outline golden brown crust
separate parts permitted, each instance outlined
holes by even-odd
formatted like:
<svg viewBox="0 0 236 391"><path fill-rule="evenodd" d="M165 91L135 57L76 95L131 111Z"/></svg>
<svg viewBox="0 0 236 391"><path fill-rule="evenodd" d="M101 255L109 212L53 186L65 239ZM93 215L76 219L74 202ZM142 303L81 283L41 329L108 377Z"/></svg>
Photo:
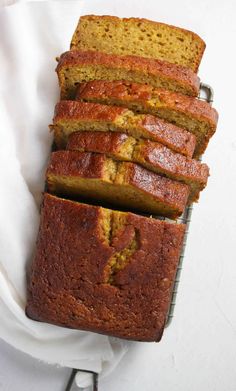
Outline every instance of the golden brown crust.
<svg viewBox="0 0 236 391"><path fill-rule="evenodd" d="M178 93L159 88L155 88L150 85L136 83L123 80L115 81L94 80L89 82L81 83L78 87L76 95L76 99L79 100L91 101L96 99L105 104L108 99L118 99L116 100L129 103L134 102L142 104L144 108L146 103L151 100L158 98L163 106L168 107L179 112L189 113L192 116L206 121L214 128L216 128L218 117L218 113L208 102Z"/></svg>
<svg viewBox="0 0 236 391"><path fill-rule="evenodd" d="M159 88L155 88L149 85L145 85L124 81L118 81L110 82L102 81L93 81L85 83L81 83L77 91L76 99L90 102L94 102L106 104L114 104L118 106L126 107L141 113L147 113L159 116L166 119L166 110L176 113L182 118L186 118L185 124L185 128L195 133L197 139L197 143L195 152L195 156L198 157L203 154L209 141L216 129L218 118L218 114L216 110L210 106L210 104L204 101L178 93L173 92ZM180 125L178 119L174 116L175 123L179 126L183 126L183 119ZM167 119L171 122L171 118Z"/></svg>
<svg viewBox="0 0 236 391"><path fill-rule="evenodd" d="M83 153L75 151L56 151L51 154L51 158L47 169L46 176L47 180L52 175L56 175L66 177L82 177L88 179L104 179L106 156L102 154L90 153ZM48 183L48 187L49 191L53 191L50 183Z"/></svg>
<svg viewBox="0 0 236 391"><path fill-rule="evenodd" d="M53 123L55 130L55 139L58 146L62 146L61 139L63 136L63 128L67 122L71 125L71 131L81 130L94 130L94 123L101 125L106 124L110 131L126 132L131 135L137 134L141 137L147 138L161 143L179 153L192 157L195 149L196 141L195 136L185 130L158 118L150 115L135 115L129 110L119 107L103 105L92 103L73 101L61 101L56 105ZM76 122L80 123L80 129L76 128ZM123 123L122 119L126 120ZM99 131L101 129L95 129Z"/></svg>
<svg viewBox="0 0 236 391"><path fill-rule="evenodd" d="M206 45L200 36L193 32L189 30L171 25L142 18L120 18L115 16L105 15L85 15L80 18L77 27L73 35L70 46L72 50L78 50L83 42L83 36L80 30L80 26L85 23L87 25L86 30L91 28L90 22L93 21L98 22L103 21L114 24L117 30L121 34L120 27L124 31L123 29L133 27L136 25L140 26L140 35L142 35L142 28L151 26L156 27L160 26L168 30L169 34L173 35L181 33L181 35L191 37L191 41L196 43L198 47L198 54L194 56L189 55L188 66L193 69L194 72L197 72L200 63L205 49ZM141 48L144 49L144 56L149 57L150 55L148 48ZM155 46L157 47L156 54L156 58L158 58L158 39ZM110 47L111 53L115 53L112 44ZM129 50L129 42L128 40L125 50ZM129 39L133 43L133 37L129 35ZM90 50L98 50L91 47L90 47ZM102 43L99 37L99 44L103 44ZM154 52L151 57L155 58ZM94 47L96 47L96 43L94 42ZM183 39L179 36L180 41ZM172 62L169 58L167 61ZM140 41L140 45L143 43ZM132 44L132 50L134 47Z"/></svg>
<svg viewBox="0 0 236 391"><path fill-rule="evenodd" d="M184 225L172 224L127 213L123 214L124 225L110 243L106 243L100 233L101 226L104 220L104 212L110 216L110 224L119 212L108 211L102 208L78 203L61 199L45 194L41 211L41 220L36 252L30 275L26 312L29 317L36 320L71 328L86 330L133 340L148 341L159 341L162 335L170 302L173 283L175 277L185 229ZM116 271L112 283L108 283L104 280L105 270L111 259L129 244L134 236L136 241L136 246L135 250L128 259L128 263L120 271Z"/></svg>
<svg viewBox="0 0 236 391"><path fill-rule="evenodd" d="M134 187L143 191L148 195L151 195L155 198L161 200L163 204L170 205L171 207L176 209L176 211L172 213L167 212L164 209L162 213L158 212L157 214L171 217L175 219L182 214L186 206L189 194L189 188L188 186L170 179L161 176L157 174L145 169L137 164L129 163L123 163L127 168L127 172L126 181ZM149 213L155 213L154 210ZM147 209L145 212L149 212Z"/></svg>
<svg viewBox="0 0 236 391"><path fill-rule="evenodd" d="M146 169L136 164L126 162L116 163L115 173L111 171L107 168L109 162L114 160L107 158L104 154L89 153L74 151L58 151L53 153L46 174L48 190L55 194L59 194L73 196L85 196L90 198L108 202L114 205L119 205L142 211L146 213L167 216L174 219L180 216L183 212L187 202L189 194L189 187L186 185L161 176ZM143 202L140 202L140 197L142 197Z"/></svg>
<svg viewBox="0 0 236 391"><path fill-rule="evenodd" d="M169 89L179 90L189 95L197 96L199 91L200 81L197 75L188 68L158 60L135 56L121 56L92 51L70 51L61 55L56 70L58 74L60 85L62 89L62 99L68 98L65 88L66 82L64 72L73 67L87 67L85 66L102 67L104 70L109 69L109 70L114 69L114 80L118 79L116 70L121 69L127 71L127 79L138 73L142 75L149 75L154 78L154 83L157 78L170 83ZM77 82L86 81L86 75L83 73L82 77L78 74ZM107 79L105 73L103 79ZM152 82L150 78L149 83Z"/></svg>
<svg viewBox="0 0 236 391"><path fill-rule="evenodd" d="M188 203L194 202L198 200L200 191L204 189L206 186L209 175L209 169L207 165L198 161L173 152L169 149L157 143L147 141L141 145L138 155L138 159L139 163L144 165L150 169L154 167L162 172L166 176L184 183L190 186L190 193Z"/></svg>
<svg viewBox="0 0 236 391"><path fill-rule="evenodd" d="M105 154L117 160L134 162L140 164L152 171L184 183L190 186L189 203L199 200L199 192L205 188L209 175L209 169L207 165L196 160L188 158L180 154L175 153L166 147L158 143L147 140L135 140L123 133L99 132L74 132L69 138L67 146L67 150L77 150L81 152L92 152ZM129 139L132 144L130 154L125 153L124 149Z"/></svg>
<svg viewBox="0 0 236 391"><path fill-rule="evenodd" d="M130 110L120 107L111 106L92 103L80 102L69 100L64 100L57 103L55 107L53 122L55 124L62 119L68 119L73 118L74 120L79 119L84 120L88 120L92 118L97 121L101 120L102 121L107 120L105 121L111 122L115 121L118 117L128 112Z"/></svg>
<svg viewBox="0 0 236 391"><path fill-rule="evenodd" d="M209 169L206 164L200 162L194 159L187 158L180 154L174 153L166 147L159 144L148 141L141 144L141 149L144 159L152 165L161 164L167 169L171 170L177 175L186 175L194 181L195 179L199 180L202 184L206 184L209 173Z"/></svg>
<svg viewBox="0 0 236 391"><path fill-rule="evenodd" d="M81 152L95 152L100 153L111 154L115 155L120 152L120 147L122 147L123 143L127 141L130 137L123 133L113 132L115 133L109 132L102 132L84 131L82 132L75 132L70 135L68 141L66 148L68 150L77 150Z"/></svg>

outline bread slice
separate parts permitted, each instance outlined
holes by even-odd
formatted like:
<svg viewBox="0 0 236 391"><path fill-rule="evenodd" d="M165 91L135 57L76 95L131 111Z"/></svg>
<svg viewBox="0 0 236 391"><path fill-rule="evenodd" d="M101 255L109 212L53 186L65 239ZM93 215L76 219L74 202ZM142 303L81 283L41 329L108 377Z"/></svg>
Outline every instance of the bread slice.
<svg viewBox="0 0 236 391"><path fill-rule="evenodd" d="M189 131L193 133L196 137L197 143L194 155L197 157L204 153L209 141L216 129L218 118L218 112L206 102L195 98L186 96L181 94L162 89L155 88L149 85L143 85L136 83L121 81L100 81L94 81L83 83L78 87L76 99L91 102L103 103L110 105L116 105L128 108L137 113L146 113L154 115Z"/></svg>
<svg viewBox="0 0 236 391"><path fill-rule="evenodd" d="M91 131L113 131L124 132L136 138L147 138L161 143L178 152L191 157L195 148L195 136L188 132L164 121L156 117L148 115L135 114L131 111L124 108L90 103L71 101L61 101L56 105L52 128L54 131L55 141L59 149L65 147L67 142L68 136L73 132L78 130L83 131L87 130Z"/></svg>
<svg viewBox="0 0 236 391"><path fill-rule="evenodd" d="M197 75L190 70L190 69L156 60L132 56L122 56L91 51L72 51L64 53L60 58L56 70L58 75L59 83L61 90L61 99L74 99L76 88L79 83L94 80L122 80L122 79L139 83L146 83L156 87L160 87L179 92L188 95L197 96L199 91L200 81Z"/></svg>
<svg viewBox="0 0 236 391"><path fill-rule="evenodd" d="M162 60L191 68L195 72L197 72L205 47L204 41L196 34L190 31L166 24L145 19L133 18L121 18L110 16L87 15L80 18L71 42L71 50L92 50L121 55L135 55Z"/></svg>
<svg viewBox="0 0 236 391"><path fill-rule="evenodd" d="M146 218L135 214L115 211L58 198L45 193L41 210L41 219L36 251L29 278L26 313L29 318L70 328L86 330L132 340L147 341L159 341L162 335L168 312L185 229L184 225Z"/></svg>
<svg viewBox="0 0 236 391"><path fill-rule="evenodd" d="M57 151L52 154L51 160L46 175L48 189L51 193L72 196L81 196L107 202L112 205L135 209L145 213L154 214L165 216L175 219L182 214L186 205L189 194L189 187L186 185L155 174L136 164L125 162L118 162L101 154L86 153L75 151Z"/></svg>
<svg viewBox="0 0 236 391"><path fill-rule="evenodd" d="M123 161L128 161L137 163L152 171L165 176L171 179L179 181L188 185L190 190L188 203L198 200L200 191L205 188L209 174L209 169L207 165L172 151L166 147L158 143L147 140L138 140L123 133L99 132L76 132L71 134L67 146L67 150L77 150L81 152L88 152L103 153L116 160Z"/></svg>

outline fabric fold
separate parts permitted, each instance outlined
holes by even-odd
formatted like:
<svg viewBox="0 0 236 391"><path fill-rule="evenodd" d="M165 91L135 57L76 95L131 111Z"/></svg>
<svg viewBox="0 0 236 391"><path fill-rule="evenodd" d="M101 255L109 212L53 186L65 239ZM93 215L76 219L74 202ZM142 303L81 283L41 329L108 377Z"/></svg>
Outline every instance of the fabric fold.
<svg viewBox="0 0 236 391"><path fill-rule="evenodd" d="M70 39L82 10L84 1L51 1L28 3L24 2L0 9L0 53L1 71L0 75L1 105L0 118L1 126L0 165L0 177L2 186L0 194L0 308L1 314L0 337L16 348L34 357L47 363L99 372L114 368L126 352L128 344L121 341L114 343L112 338L97 334L63 328L30 320L25 315L26 291L26 275L32 261L39 224L39 212L44 184L45 170L50 153L52 138L47 126L52 120L54 106L59 96L57 79L54 71L56 64L55 57L69 48Z"/></svg>

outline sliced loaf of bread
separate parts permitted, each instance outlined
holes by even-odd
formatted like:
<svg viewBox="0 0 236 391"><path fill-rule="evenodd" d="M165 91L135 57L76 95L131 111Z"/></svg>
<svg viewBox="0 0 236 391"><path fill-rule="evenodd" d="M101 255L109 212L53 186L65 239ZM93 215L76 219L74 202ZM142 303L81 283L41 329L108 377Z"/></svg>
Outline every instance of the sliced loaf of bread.
<svg viewBox="0 0 236 391"><path fill-rule="evenodd" d="M145 213L166 216L174 219L182 214L186 205L189 194L189 187L185 184L174 181L149 171L139 165L127 162L119 162L107 157L103 154L87 153L75 151L59 151L52 153L51 160L46 173L48 191L54 194L66 195L71 197L75 197L79 196L106 202L112 205L138 210Z"/></svg>
<svg viewBox="0 0 236 391"><path fill-rule="evenodd" d="M70 51L63 54L59 59L56 70L58 75L59 83L61 90L61 99L74 99L76 88L79 83L94 80L124 80L133 81L139 83L146 83L156 87L160 87L179 92L188 95L197 96L199 91L200 81L197 75L191 70L187 68L173 64L166 63L159 60L155 60L136 56L122 56L92 51Z"/></svg>
<svg viewBox="0 0 236 391"><path fill-rule="evenodd" d="M71 43L71 50L92 50L121 55L135 55L162 60L188 67L197 72L205 47L204 41L196 34L190 31L174 26L145 19L135 18L120 18L113 16L87 15L81 17L73 36Z"/></svg>
<svg viewBox="0 0 236 391"><path fill-rule="evenodd" d="M67 150L77 150L81 152L88 152L103 153L116 160L123 161L128 161L137 163L152 171L165 176L171 179L186 183L190 188L189 203L198 200L200 191L205 188L209 174L209 169L207 165L195 160L174 152L168 148L158 143L147 140L138 140L123 133L101 132L86 132L72 132L67 145Z"/></svg>
<svg viewBox="0 0 236 391"><path fill-rule="evenodd" d="M77 131L113 131L126 133L137 138L145 138L162 143L175 151L191 157L194 151L196 141L195 136L185 130L158 118L150 115L135 114L131 111L125 108L109 106L105 105L75 101L61 101L56 105L53 123L50 128L54 130L55 141L58 148L64 148L71 133Z"/></svg>
<svg viewBox="0 0 236 391"><path fill-rule="evenodd" d="M78 88L76 98L78 100L101 103L126 107L137 113L146 113L154 115L189 131L193 133L196 137L197 142L194 156L199 157L205 150L209 141L216 129L218 118L218 112L206 102L195 98L163 89L155 88L150 85L145 85L124 81L100 81L93 81L86 83L82 83Z"/></svg>

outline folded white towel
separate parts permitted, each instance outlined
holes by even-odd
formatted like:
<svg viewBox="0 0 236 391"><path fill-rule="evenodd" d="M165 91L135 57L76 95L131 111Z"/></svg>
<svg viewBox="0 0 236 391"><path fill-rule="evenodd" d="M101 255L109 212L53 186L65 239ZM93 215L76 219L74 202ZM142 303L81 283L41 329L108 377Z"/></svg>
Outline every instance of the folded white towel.
<svg viewBox="0 0 236 391"><path fill-rule="evenodd" d="M0 151L0 179L1 183L0 200L0 310L1 314L0 337L15 347L41 360L59 365L105 373L112 369L119 361L127 349L127 344L122 341L91 333L66 329L30 320L25 315L24 311L26 300L26 270L32 259L39 223L39 209L44 183L44 173L50 151L52 139L48 126L52 119L54 107L59 93L56 75L54 71L56 64L55 57L69 48L70 39L82 9L83 1L66 1L56 2L20 3L0 9L0 62L1 66L0 79L1 98L0 107L1 138Z"/></svg>

